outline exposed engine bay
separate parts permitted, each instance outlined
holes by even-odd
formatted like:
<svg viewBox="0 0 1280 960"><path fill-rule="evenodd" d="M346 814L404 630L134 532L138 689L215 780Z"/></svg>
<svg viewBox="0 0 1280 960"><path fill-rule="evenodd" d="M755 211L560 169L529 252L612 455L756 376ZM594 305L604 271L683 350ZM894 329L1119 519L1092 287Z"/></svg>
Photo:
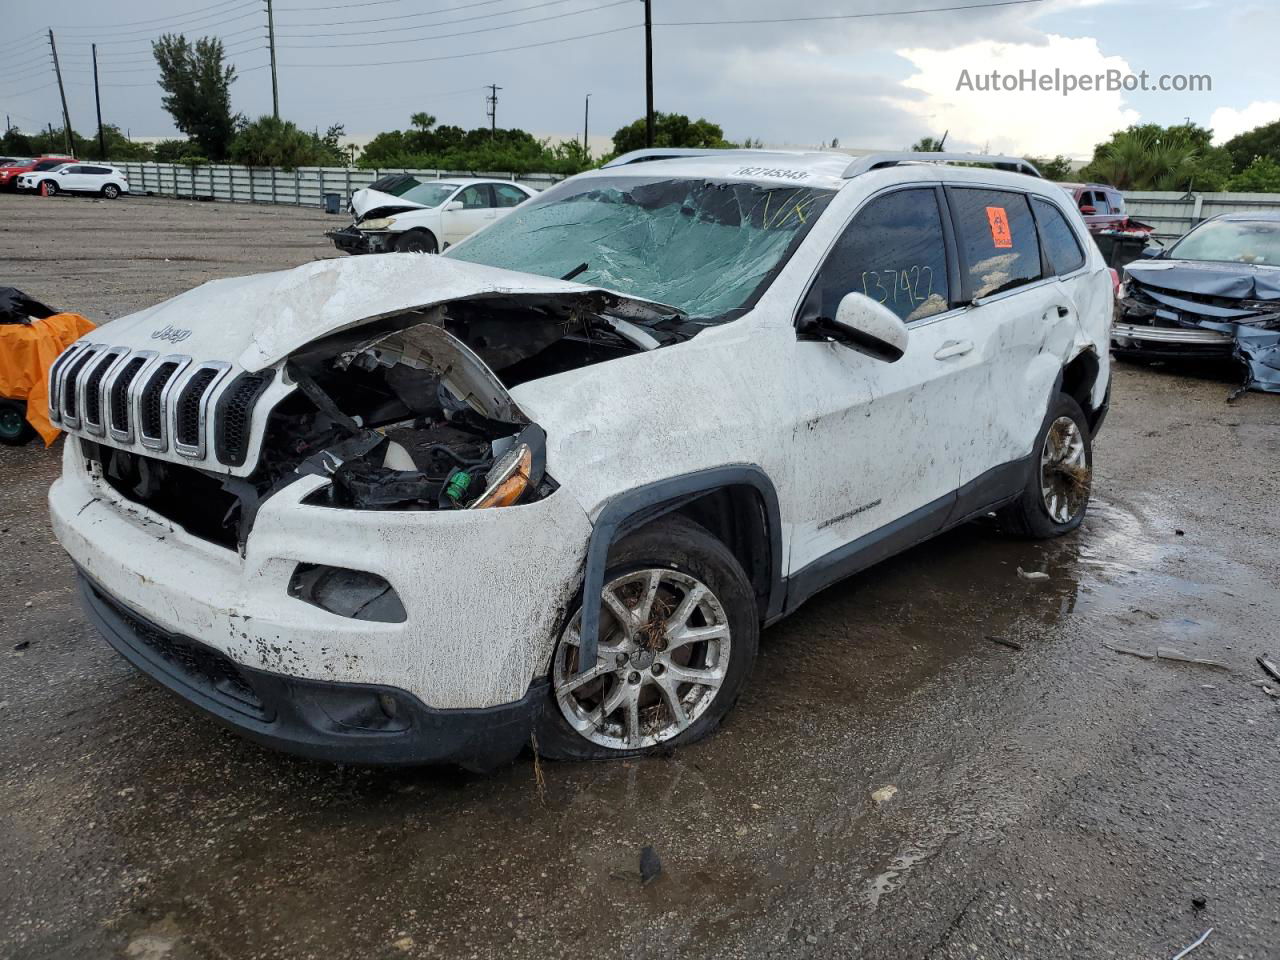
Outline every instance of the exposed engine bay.
<svg viewBox="0 0 1280 960"><path fill-rule="evenodd" d="M542 499L557 488L546 472L545 433L519 410L506 391L521 383L622 357L683 339L678 319L639 325L602 313L534 306L525 299L495 297L455 302L386 317L327 336L300 349L267 374L297 385L269 412L255 469L248 477L228 476L82 439L82 449L102 478L124 497L168 517L194 535L242 551L261 503L302 476L320 475L331 481L306 500L309 505L365 510L460 510L510 506Z"/></svg>

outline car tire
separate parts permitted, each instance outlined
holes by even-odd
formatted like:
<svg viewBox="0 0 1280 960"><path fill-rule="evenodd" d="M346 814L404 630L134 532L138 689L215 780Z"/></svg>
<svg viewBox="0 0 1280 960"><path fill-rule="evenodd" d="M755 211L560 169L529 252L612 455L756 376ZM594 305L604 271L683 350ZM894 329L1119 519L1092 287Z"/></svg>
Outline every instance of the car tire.
<svg viewBox="0 0 1280 960"><path fill-rule="evenodd" d="M38 189L39 195L51 197L58 195L59 189L56 182L52 180L43 180Z"/></svg>
<svg viewBox="0 0 1280 960"><path fill-rule="evenodd" d="M1031 539L1047 539L1061 536L1079 527L1087 511L1093 481L1092 439L1088 419L1077 401L1067 394L1060 393L1055 396L1037 437L1025 487L1017 499L997 512L1001 525L1012 534Z"/></svg>
<svg viewBox="0 0 1280 960"><path fill-rule="evenodd" d="M397 252L434 254L438 252L438 244L436 238L429 230L410 230L396 238L395 248Z"/></svg>
<svg viewBox="0 0 1280 960"><path fill-rule="evenodd" d="M114 184L105 184L101 191L104 198L112 200L117 199L120 195L120 188Z"/></svg>
<svg viewBox="0 0 1280 960"><path fill-rule="evenodd" d="M638 609L650 596L648 620L622 631L609 603L602 604L597 678L578 685L576 632L581 618L581 597L552 655L550 700L536 722L536 746L542 756L562 760L609 760L668 750L697 742L713 732L736 702L749 677L757 652L760 624L755 593L741 565L725 544L699 525L683 517L671 516L655 521L617 543L609 552L604 590L630 609ZM718 638L675 643L687 629ZM617 705L596 724L586 718L612 701ZM714 682L703 685L683 678L694 677ZM677 719L673 698L683 717Z"/></svg>
<svg viewBox="0 0 1280 960"><path fill-rule="evenodd" d="M26 419L26 402L0 397L0 444L11 446L22 446L29 442L37 433Z"/></svg>

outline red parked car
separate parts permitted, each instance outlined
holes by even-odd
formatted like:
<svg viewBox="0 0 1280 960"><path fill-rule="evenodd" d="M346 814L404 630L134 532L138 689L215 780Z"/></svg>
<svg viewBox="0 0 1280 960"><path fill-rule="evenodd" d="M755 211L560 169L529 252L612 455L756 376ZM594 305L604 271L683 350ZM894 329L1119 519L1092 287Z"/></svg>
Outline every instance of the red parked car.
<svg viewBox="0 0 1280 960"><path fill-rule="evenodd" d="M15 165L0 167L0 189L16 190L17 177L21 174L36 171L43 171L65 163L75 161L74 157L63 155L44 155Z"/></svg>
<svg viewBox="0 0 1280 960"><path fill-rule="evenodd" d="M1155 227L1130 218L1126 213L1124 197L1117 189L1109 185L1093 183L1059 183L1061 187L1072 196L1091 235L1097 244L1110 268L1120 268L1140 256L1142 250L1152 242Z"/></svg>

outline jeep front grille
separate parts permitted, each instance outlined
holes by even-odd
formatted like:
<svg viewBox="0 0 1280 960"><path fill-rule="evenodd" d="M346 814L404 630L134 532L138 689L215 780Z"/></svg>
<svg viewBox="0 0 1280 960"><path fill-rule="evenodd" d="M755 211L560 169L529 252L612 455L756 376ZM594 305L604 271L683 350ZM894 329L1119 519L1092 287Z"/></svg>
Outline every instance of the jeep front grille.
<svg viewBox="0 0 1280 960"><path fill-rule="evenodd" d="M124 447L141 447L158 454L170 453L187 460L219 460L229 466L243 466L247 458L254 404L272 381L271 370L230 379L231 365L225 362L199 362L183 355L160 355L155 351L132 351L127 348L79 342L67 349L50 368L50 418L72 432L83 432ZM225 409L229 421L214 426L215 410L220 418Z"/></svg>

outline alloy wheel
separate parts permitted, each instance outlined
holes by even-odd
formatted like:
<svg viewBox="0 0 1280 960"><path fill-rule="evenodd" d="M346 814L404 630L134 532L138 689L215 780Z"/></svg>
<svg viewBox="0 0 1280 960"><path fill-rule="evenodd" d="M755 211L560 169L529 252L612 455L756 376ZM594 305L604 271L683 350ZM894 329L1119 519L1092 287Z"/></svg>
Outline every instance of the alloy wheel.
<svg viewBox="0 0 1280 960"><path fill-rule="evenodd" d="M1055 523L1064 524L1070 522L1085 506L1090 495L1091 477L1083 434L1078 424L1071 417L1061 416L1054 421L1047 432L1041 454L1041 486L1043 502L1046 512Z"/></svg>
<svg viewBox="0 0 1280 960"><path fill-rule="evenodd" d="M556 703L567 722L583 737L598 745L618 750L641 749L674 739L694 724L709 709L726 677L732 650L731 630L723 606L710 588L698 579L675 569L650 568L621 575L603 587L597 663L585 672L579 672L580 609L566 629L552 667Z"/></svg>

